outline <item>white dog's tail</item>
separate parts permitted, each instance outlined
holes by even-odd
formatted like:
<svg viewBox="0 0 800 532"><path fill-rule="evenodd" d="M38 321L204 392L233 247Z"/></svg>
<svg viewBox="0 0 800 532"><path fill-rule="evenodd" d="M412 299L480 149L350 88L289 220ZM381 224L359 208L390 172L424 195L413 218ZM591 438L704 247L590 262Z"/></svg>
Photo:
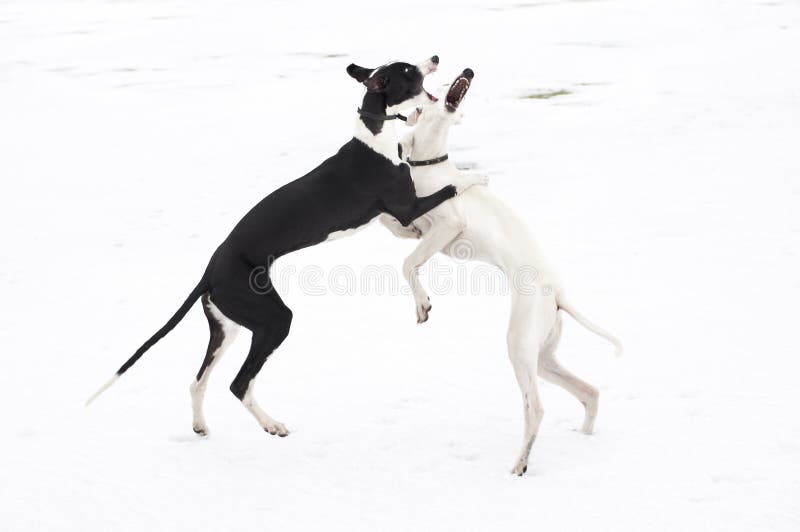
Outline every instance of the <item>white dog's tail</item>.
<svg viewBox="0 0 800 532"><path fill-rule="evenodd" d="M615 346L615 356L619 357L622 354L623 348L621 341L611 334L590 321L581 314L571 305L566 301L562 299L558 299L558 305L559 309L563 310L588 330L606 339Z"/></svg>

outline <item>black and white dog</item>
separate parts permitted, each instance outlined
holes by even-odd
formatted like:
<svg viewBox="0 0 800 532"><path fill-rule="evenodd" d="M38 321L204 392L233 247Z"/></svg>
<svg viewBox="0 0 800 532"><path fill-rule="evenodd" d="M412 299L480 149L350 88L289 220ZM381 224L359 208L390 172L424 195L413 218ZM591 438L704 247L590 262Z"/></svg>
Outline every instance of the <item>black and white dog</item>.
<svg viewBox="0 0 800 532"><path fill-rule="evenodd" d="M86 402L92 401L135 363L146 351L175 327L199 297L209 323L211 336L206 355L191 388L193 407L193 430L201 435L208 432L202 409L202 403L209 373L241 326L252 330L252 343L246 360L230 386L232 392L256 418L263 429L272 434L287 436L287 428L269 416L258 406L253 395L253 382L268 357L288 336L293 314L273 289L269 279L269 267L274 259L291 252L320 243L366 224L382 213L388 213L404 226L456 194L456 187L449 185L426 197L417 198L408 166L400 161L394 128L385 122L399 116L390 114L405 108L433 103L437 100L423 88L424 77L435 69L440 59L434 56L416 65L396 61L372 70L352 64L346 69L349 75L366 86L353 138L333 156L306 175L281 187L263 199L241 220L213 255L200 281L176 313L121 366L114 376ZM258 272L258 290L253 287L253 273Z"/></svg>

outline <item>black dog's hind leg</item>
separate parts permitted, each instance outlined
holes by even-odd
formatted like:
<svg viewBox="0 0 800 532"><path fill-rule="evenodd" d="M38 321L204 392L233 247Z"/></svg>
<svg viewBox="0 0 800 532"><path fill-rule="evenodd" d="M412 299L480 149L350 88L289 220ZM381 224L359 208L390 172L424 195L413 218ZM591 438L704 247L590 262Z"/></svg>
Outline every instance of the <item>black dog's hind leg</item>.
<svg viewBox="0 0 800 532"><path fill-rule="evenodd" d="M206 354L199 371L190 388L192 400L193 420L193 431L201 435L206 435L208 430L203 411L203 404L207 383L211 372L227 348L234 340L239 328L237 324L223 315L210 299L208 294L203 294L202 299L202 306L209 324L210 338Z"/></svg>
<svg viewBox="0 0 800 532"><path fill-rule="evenodd" d="M274 292L261 296L258 307L258 315L263 324L253 326L253 333L250 351L243 365L233 381L230 388L233 393L256 419L264 430L271 434L283 437L287 436L289 432L283 424L273 419L264 412L257 403L254 397L254 380L269 356L287 337L290 329L292 318L292 312L281 300L279 296Z"/></svg>

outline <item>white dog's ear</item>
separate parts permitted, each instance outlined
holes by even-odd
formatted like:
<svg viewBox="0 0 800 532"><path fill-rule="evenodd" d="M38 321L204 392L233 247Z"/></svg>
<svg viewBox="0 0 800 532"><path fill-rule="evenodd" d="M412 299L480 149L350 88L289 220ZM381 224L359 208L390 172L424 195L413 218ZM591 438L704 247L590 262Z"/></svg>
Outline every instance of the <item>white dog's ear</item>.
<svg viewBox="0 0 800 532"><path fill-rule="evenodd" d="M410 158L413 148L413 130L403 137L398 146L400 159L404 161Z"/></svg>

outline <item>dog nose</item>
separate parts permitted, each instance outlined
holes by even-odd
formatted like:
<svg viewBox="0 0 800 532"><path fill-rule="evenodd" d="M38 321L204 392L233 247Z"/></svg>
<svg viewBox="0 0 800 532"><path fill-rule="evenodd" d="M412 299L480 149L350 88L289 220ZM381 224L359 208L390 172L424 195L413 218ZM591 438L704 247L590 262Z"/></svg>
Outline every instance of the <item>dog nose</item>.
<svg viewBox="0 0 800 532"><path fill-rule="evenodd" d="M439 59L438 55L433 55L430 59L431 62L437 65L438 65L439 61Z"/></svg>
<svg viewBox="0 0 800 532"><path fill-rule="evenodd" d="M473 69L467 68L463 71L463 76L470 80L473 79L474 75Z"/></svg>

